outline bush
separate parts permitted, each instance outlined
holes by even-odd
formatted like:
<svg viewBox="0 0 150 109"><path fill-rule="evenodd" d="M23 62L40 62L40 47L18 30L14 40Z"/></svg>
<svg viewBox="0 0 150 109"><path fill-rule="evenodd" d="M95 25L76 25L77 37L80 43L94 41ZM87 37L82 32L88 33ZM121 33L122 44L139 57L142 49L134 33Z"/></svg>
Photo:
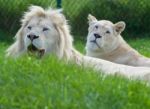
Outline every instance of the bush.
<svg viewBox="0 0 150 109"><path fill-rule="evenodd" d="M150 28L149 23L150 25L150 16L149 11L150 9L150 5L148 0L97 0L62 0L62 7L64 11L64 13L67 17L72 28L73 34L76 35L84 35L84 37L87 33L88 24L87 23L87 15L90 13L97 17L99 19L105 19L110 20L115 23L121 20L126 22L127 25L126 29L126 33L130 34L132 33L136 34L149 33ZM21 17L24 11L26 11L28 6L32 4L37 5L39 5L43 7L48 7L49 5L53 7L56 7L56 0L28 0L25 1L21 0L4 0L6 1L0 0L0 17L1 15L0 19L0 28L8 31L11 33L16 32L20 25L19 20Z"/></svg>
<svg viewBox="0 0 150 109"><path fill-rule="evenodd" d="M141 34L146 32L147 33L149 32L150 28L149 23L150 25L150 14L148 14L150 9L150 6L149 1L145 0L107 0L89 0L89 1L79 12L72 20L71 18L71 22L73 27L74 32L79 34L80 35L85 35L86 32L87 34L87 28L88 26L87 21L87 17L89 13L93 14L95 16L99 19L104 19L109 20L115 23L119 21L125 21L127 25L125 30L128 34L129 33Z"/></svg>
<svg viewBox="0 0 150 109"><path fill-rule="evenodd" d="M13 33L17 31L17 30L20 26L20 22L19 22L24 12L28 10L27 9L30 5L34 4L32 5L37 5L45 7L47 7L51 5L51 6L55 6L56 4L55 0L44 0L44 2L41 0L7 0L3 1L5 0L0 0L0 16L3 16L1 17L0 18L0 28L1 30L5 30L10 33Z"/></svg>

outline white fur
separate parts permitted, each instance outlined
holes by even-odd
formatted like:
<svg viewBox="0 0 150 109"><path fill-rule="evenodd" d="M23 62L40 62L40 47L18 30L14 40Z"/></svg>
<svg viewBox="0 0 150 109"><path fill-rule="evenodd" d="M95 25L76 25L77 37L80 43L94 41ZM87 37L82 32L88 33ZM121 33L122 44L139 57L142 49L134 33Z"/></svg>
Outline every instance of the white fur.
<svg viewBox="0 0 150 109"><path fill-rule="evenodd" d="M27 47L30 43L31 42L27 39L27 35L32 32L33 33L39 35L39 39L35 39L34 45L40 49L41 48L46 50L46 54L50 54L53 53L61 59L66 59L69 61L73 61L77 63L79 65L85 67L90 67L98 71L102 71L106 74L118 74L130 78L130 77L135 78L145 79L149 80L150 78L145 78L146 75L146 77L150 77L150 68L144 67L134 67L122 65L117 64L103 60L84 56L81 54L76 50L75 49L72 44L73 39L71 35L65 18L59 11L50 9L46 10L40 7L36 6L32 6L29 11L30 12L25 13L25 14L22 20L22 26L20 30L18 32L16 36L16 41L8 48L7 52L7 56L16 57L20 56L25 53L27 52ZM41 25L48 26L50 30L45 33L40 29L42 29ZM31 30L27 30L28 25L32 25L33 23L33 29Z"/></svg>
<svg viewBox="0 0 150 109"><path fill-rule="evenodd" d="M89 56L103 59L117 63L122 64L134 66L145 66L150 67L150 59L145 57L140 54L135 50L129 46L121 36L120 34L125 28L125 23L123 22L119 22L115 24L109 21L103 20L98 21L94 16L90 15L89 16L89 31L87 39L86 48L86 55ZM94 35L96 33L102 36L102 37L97 39L97 44L89 42L95 38ZM110 34L106 33L106 31L110 31ZM98 26L98 29L95 29L95 26ZM98 45L100 46L97 46Z"/></svg>

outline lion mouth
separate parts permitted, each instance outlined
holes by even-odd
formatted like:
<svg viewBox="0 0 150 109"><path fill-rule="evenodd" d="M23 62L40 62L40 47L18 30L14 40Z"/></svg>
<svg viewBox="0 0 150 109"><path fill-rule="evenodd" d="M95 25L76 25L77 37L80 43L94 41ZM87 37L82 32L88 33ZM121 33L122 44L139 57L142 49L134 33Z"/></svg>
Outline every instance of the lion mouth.
<svg viewBox="0 0 150 109"><path fill-rule="evenodd" d="M92 40L89 42L96 43L96 40Z"/></svg>
<svg viewBox="0 0 150 109"><path fill-rule="evenodd" d="M28 54L31 56L35 56L40 58L44 56L45 52L45 49L39 49L35 46L32 44L28 46L27 51L28 49Z"/></svg>
<svg viewBox="0 0 150 109"><path fill-rule="evenodd" d="M92 40L89 42L96 44L99 49L100 47L96 41L97 40Z"/></svg>

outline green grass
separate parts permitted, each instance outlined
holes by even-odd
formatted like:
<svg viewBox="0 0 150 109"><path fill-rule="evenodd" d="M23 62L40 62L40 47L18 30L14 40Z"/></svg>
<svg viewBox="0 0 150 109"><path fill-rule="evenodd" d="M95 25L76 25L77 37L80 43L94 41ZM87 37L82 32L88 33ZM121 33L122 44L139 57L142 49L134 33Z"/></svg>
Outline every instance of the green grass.
<svg viewBox="0 0 150 109"><path fill-rule="evenodd" d="M140 38L142 39L138 38L133 40L133 38L131 41L131 39L128 41L130 45L142 54L148 57L150 57L150 38L146 37L147 38Z"/></svg>
<svg viewBox="0 0 150 109"><path fill-rule="evenodd" d="M65 63L59 60L54 57L49 57L45 59L40 60L28 57L24 57L16 60L8 59L4 58L4 52L8 45L7 41L3 41L3 43L0 43L0 109L150 109L150 87L145 84L144 82L127 80L127 79L120 77L109 76L105 77L100 73L96 72L91 69L87 69L77 66L72 63ZM143 39L129 40L129 43L138 50L145 55L150 56L150 51L149 46L150 38L146 38L148 39ZM82 41L75 42L76 48L83 52L84 52L84 45Z"/></svg>

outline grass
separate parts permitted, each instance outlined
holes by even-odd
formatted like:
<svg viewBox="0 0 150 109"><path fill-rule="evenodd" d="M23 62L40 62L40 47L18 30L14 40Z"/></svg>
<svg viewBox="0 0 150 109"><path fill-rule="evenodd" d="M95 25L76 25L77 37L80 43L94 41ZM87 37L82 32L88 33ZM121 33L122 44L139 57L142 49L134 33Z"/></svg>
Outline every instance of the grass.
<svg viewBox="0 0 150 109"><path fill-rule="evenodd" d="M150 57L150 38L146 37L147 38L139 38L132 40L131 39L128 41L130 45L142 54L148 57Z"/></svg>
<svg viewBox="0 0 150 109"><path fill-rule="evenodd" d="M65 63L59 60L54 57L53 58L49 57L45 59L39 60L32 58L28 57L24 57L16 60L8 59L4 59L4 52L8 45L7 41L3 41L3 43L0 43L0 104L0 109L150 109L150 87L143 82L130 80L120 77L108 76L104 77L103 75L98 72L96 72L91 69L87 69L77 66L72 63ZM145 55L150 56L150 52L149 45L150 38L145 39L128 40L128 42L142 53ZM84 46L82 41L75 42L76 48L83 52ZM1 32L0 35L1 38Z"/></svg>

